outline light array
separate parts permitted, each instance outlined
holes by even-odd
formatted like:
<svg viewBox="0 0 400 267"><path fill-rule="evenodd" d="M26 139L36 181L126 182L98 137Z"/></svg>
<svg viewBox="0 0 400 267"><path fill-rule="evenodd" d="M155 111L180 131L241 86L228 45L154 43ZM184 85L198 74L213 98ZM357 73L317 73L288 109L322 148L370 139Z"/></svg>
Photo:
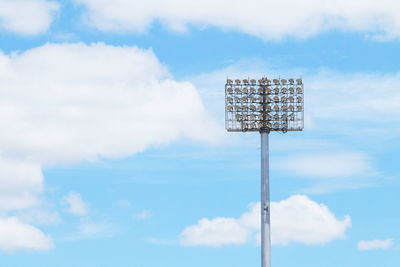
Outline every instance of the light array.
<svg viewBox="0 0 400 267"><path fill-rule="evenodd" d="M226 128L229 131L258 131L263 132L278 131L282 132L293 131L301 131L304 127L304 89L302 79L273 79L272 81L267 78L262 78L257 81L254 79L249 80L245 79L241 80L237 79L234 81L228 78L225 86Z"/></svg>

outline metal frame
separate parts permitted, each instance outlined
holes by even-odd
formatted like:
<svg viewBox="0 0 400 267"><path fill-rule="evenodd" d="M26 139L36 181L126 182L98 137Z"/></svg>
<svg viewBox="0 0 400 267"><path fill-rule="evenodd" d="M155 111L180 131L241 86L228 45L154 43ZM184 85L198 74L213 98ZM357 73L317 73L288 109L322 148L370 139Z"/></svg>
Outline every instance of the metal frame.
<svg viewBox="0 0 400 267"><path fill-rule="evenodd" d="M271 261L270 210L269 173L269 132L274 131L286 133L288 131L302 131L304 127L304 87L301 78L295 79L273 79L272 81L265 77L257 81L253 79L249 80L245 79L242 81L238 79L234 82L228 78L225 87L225 125L228 132L244 132L249 131L254 132L258 131L261 135L261 247L261 259L262 267L271 267Z"/></svg>
<svg viewBox="0 0 400 267"><path fill-rule="evenodd" d="M291 79L273 79L272 81L267 78L263 78L257 81L255 80L235 80L227 79L225 87L225 120L226 128L229 132L264 131L268 132L275 131L283 132L292 131L301 131L304 127L304 89L301 77L297 80Z"/></svg>

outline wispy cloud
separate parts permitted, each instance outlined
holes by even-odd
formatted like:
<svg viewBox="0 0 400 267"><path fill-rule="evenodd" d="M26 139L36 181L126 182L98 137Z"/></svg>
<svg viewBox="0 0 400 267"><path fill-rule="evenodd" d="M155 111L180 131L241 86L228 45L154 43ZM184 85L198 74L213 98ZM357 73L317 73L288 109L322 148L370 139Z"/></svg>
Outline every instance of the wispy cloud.
<svg viewBox="0 0 400 267"><path fill-rule="evenodd" d="M133 217L134 219L143 220L147 219L153 216L153 213L147 210L144 210L139 213L133 215Z"/></svg>
<svg viewBox="0 0 400 267"><path fill-rule="evenodd" d="M303 177L324 179L335 178L344 178L358 176L356 177L364 176L368 176L374 173L374 172L369 159L364 153L349 151L345 151L343 152L321 153L315 153L299 154L274 160L274 166L279 169L287 171Z"/></svg>
<svg viewBox="0 0 400 267"><path fill-rule="evenodd" d="M394 239L392 238L388 238L390 239L380 240L361 241L357 244L357 249L360 250L375 250L382 249L386 250L392 248L394 244Z"/></svg>
<svg viewBox="0 0 400 267"><path fill-rule="evenodd" d="M88 217L80 218L80 222L78 226L76 231L68 235L61 240L64 241L71 241L91 239L105 238L109 238L115 235L115 227L111 223L105 222L96 222L92 220L92 219Z"/></svg>
<svg viewBox="0 0 400 267"><path fill-rule="evenodd" d="M81 215L86 215L89 211L87 204L84 202L80 194L76 192L70 192L68 195L63 198L62 203L66 205L65 211L72 214L83 216Z"/></svg>
<svg viewBox="0 0 400 267"><path fill-rule="evenodd" d="M131 202L129 200L121 199L122 200L118 200L117 205L121 207L129 207L131 206Z"/></svg>

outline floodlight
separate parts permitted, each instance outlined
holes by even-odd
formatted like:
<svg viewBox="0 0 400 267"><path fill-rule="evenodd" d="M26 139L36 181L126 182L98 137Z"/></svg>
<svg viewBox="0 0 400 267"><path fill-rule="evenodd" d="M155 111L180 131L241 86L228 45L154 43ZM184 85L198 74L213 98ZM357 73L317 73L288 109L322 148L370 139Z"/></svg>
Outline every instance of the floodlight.
<svg viewBox="0 0 400 267"><path fill-rule="evenodd" d="M262 220L261 229L262 261L262 267L270 267L270 213L269 190L269 176L268 169L269 165L268 154L268 139L269 133L274 131L284 133L291 131L302 131L304 126L304 86L301 78L296 79L290 78L288 80L276 78L271 80L266 77L259 79L235 79L233 84L233 79L227 79L225 87L225 105L226 103L225 119L226 129L230 132L244 132L248 131L261 133L261 161L262 183L261 216Z"/></svg>
<svg viewBox="0 0 400 267"><path fill-rule="evenodd" d="M283 131L284 127L282 121L282 115L286 113L286 118L290 117L290 122L284 132L289 131L301 131L303 128L303 107L304 103L302 78L296 79L296 86L285 84L294 84L295 79L272 79L274 85L272 89L270 87L270 79L264 77L258 80L254 79L235 79L235 84L232 89L232 79L227 79L226 88L226 127L228 131ZM235 113L242 115L254 115L249 117L249 123L256 122L256 119L264 125L261 127L256 123L257 127L253 127L244 129L242 122L235 119ZM279 113L280 119L279 118L280 127L267 128L267 118L270 112ZM291 113L295 114L293 118L289 116Z"/></svg>

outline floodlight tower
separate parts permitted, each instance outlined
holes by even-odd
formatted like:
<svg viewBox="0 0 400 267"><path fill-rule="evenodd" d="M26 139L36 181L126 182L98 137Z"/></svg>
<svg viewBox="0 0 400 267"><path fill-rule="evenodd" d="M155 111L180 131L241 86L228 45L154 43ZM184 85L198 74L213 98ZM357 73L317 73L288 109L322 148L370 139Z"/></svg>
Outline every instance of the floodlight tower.
<svg viewBox="0 0 400 267"><path fill-rule="evenodd" d="M270 228L270 205L269 182L269 166L268 139L269 133L273 131L285 133L288 131L302 131L304 127L304 86L301 78L295 79L277 79L269 80L266 76L257 81L254 79L237 79L234 81L228 78L225 87L225 125L228 132L260 132L261 136L261 225L262 267L271 267L270 249L271 245Z"/></svg>

